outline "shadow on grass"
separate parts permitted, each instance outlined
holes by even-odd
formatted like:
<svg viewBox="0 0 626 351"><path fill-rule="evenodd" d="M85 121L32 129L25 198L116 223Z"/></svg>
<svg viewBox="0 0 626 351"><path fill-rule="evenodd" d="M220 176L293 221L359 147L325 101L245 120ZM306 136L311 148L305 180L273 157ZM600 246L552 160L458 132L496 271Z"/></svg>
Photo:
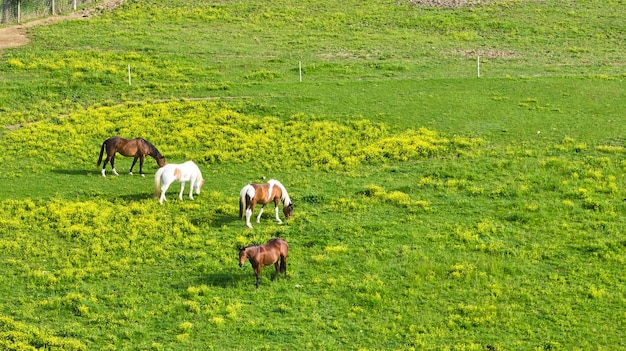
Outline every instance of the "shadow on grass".
<svg viewBox="0 0 626 351"><path fill-rule="evenodd" d="M235 267L231 268L229 267L219 272L201 274L186 281L177 283L174 287L177 289L186 289L190 286L199 286L203 285L222 288L230 288L241 287L255 289L256 278L253 270L248 262L241 268L234 262ZM281 275L274 277L274 271L273 267L265 267L266 269L262 271L261 286L274 284L274 281L289 279L289 277L286 278Z"/></svg>
<svg viewBox="0 0 626 351"><path fill-rule="evenodd" d="M236 225L239 221L238 214L222 213L221 212L211 215L204 215L192 217L188 216L189 221L194 225L200 227L204 226L208 226L218 228L225 226L229 226ZM241 220L240 225L245 228L245 220Z"/></svg>
<svg viewBox="0 0 626 351"><path fill-rule="evenodd" d="M219 215L213 220L213 221L212 225L216 227L221 227L227 225L236 225L237 223L241 223L242 227L245 227L245 220L240 220L238 216L238 214L229 214L223 213Z"/></svg>
<svg viewBox="0 0 626 351"><path fill-rule="evenodd" d="M253 271L245 271L238 268L228 269L230 270L213 273L203 274L188 281L177 284L174 288L185 289L190 286L194 286L205 285L214 287L229 288L239 286L244 281L249 279L252 284L254 284L254 275Z"/></svg>
<svg viewBox="0 0 626 351"><path fill-rule="evenodd" d="M119 195L111 197L111 200L120 200L128 202L132 202L144 200L154 199L154 201L158 201L158 199L154 197L154 193L139 193L137 194L131 194Z"/></svg>
<svg viewBox="0 0 626 351"><path fill-rule="evenodd" d="M97 176L101 177L101 169L93 168L95 169L56 169L52 170L53 173L63 175L67 175L86 176L84 175L93 176ZM112 173L110 169L106 169L106 177L141 177L138 170L134 169L133 175L130 175L127 170L118 171L119 175L117 176ZM154 178L154 172L144 173L144 178Z"/></svg>
<svg viewBox="0 0 626 351"><path fill-rule="evenodd" d="M247 276L241 271L229 271L231 272L226 272L207 274L202 280L206 284L211 286L220 287L234 287L239 285ZM253 275L250 279L254 279Z"/></svg>
<svg viewBox="0 0 626 351"><path fill-rule="evenodd" d="M86 175L96 175L101 176L100 171L99 169L87 169L89 170L81 169L55 169L51 171L56 174L65 175L85 176Z"/></svg>

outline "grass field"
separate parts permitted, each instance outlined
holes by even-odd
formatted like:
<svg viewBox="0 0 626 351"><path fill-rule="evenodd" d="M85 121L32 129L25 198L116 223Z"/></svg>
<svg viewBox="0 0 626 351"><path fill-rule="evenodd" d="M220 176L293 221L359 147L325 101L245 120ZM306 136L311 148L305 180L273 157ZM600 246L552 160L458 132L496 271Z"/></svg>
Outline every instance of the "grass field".
<svg viewBox="0 0 626 351"><path fill-rule="evenodd" d="M160 3L138 0L97 17L31 28L29 46L0 52L0 182L0 349L18 350L625 350L626 282L623 272L626 256L625 125L626 92L623 50L626 27L622 1L503 1L462 8L422 7L406 1L178 1ZM155 144L171 164L193 159L202 169L206 183L195 200L175 201L176 185L162 207L153 196L156 162L146 159L146 178L126 174L133 159L117 157L118 176L101 177L96 162L101 142L112 135L141 136ZM281 179L295 203L294 219L281 225L274 222L272 205L251 231L238 216L238 193L245 183ZM271 281L271 267L265 267L258 290L249 264L239 269L236 249L280 236L290 243L287 277ZM481 78L477 77L477 57L481 57Z"/></svg>

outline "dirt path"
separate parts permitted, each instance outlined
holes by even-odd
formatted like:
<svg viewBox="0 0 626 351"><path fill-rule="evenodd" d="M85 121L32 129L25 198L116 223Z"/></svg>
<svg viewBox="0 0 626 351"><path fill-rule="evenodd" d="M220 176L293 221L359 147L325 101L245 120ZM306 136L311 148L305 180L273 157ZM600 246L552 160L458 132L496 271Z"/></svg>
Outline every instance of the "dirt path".
<svg viewBox="0 0 626 351"><path fill-rule="evenodd" d="M0 28L0 50L17 47L28 44L29 40L27 33L27 28L39 25L45 25L54 23L65 20L84 19L92 17L107 11L111 10L125 2L125 0L105 0L90 7L62 16L54 16L36 20L12 26Z"/></svg>

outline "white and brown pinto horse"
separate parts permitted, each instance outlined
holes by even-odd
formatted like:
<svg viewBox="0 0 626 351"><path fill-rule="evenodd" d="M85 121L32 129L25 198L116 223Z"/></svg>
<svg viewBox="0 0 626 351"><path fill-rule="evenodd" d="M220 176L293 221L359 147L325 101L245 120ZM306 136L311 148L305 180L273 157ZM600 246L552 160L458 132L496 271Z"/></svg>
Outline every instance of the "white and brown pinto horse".
<svg viewBox="0 0 626 351"><path fill-rule="evenodd" d="M285 187L277 180L272 179L264 184L251 183L242 188L240 194L240 209L239 218L242 219L245 210L246 220L246 225L251 228L250 218L256 204L261 204L262 206L256 220L258 224L266 204L274 201L275 209L275 217L278 223L282 223L279 214L279 202L283 202L283 212L287 220L291 218L293 210L293 204L289 196Z"/></svg>
<svg viewBox="0 0 626 351"><path fill-rule="evenodd" d="M190 182L189 198L193 201L193 192L200 195L201 188L204 183L201 171L193 161L188 161L181 164L167 164L158 170L155 175L155 197L160 195L159 201L161 205L166 199L165 194L171 184L175 181L181 182L181 187L179 195L179 198L182 202L185 183Z"/></svg>

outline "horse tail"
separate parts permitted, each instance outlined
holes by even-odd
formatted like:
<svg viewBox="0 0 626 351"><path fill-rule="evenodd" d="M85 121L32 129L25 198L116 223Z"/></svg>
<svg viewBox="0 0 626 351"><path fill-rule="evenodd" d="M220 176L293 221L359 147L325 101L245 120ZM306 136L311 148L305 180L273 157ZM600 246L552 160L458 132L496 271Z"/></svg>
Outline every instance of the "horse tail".
<svg viewBox="0 0 626 351"><path fill-rule="evenodd" d="M162 175L165 169L164 167L160 167L155 174L155 191L154 196L158 198L159 194L161 187L161 181Z"/></svg>
<svg viewBox="0 0 626 351"><path fill-rule="evenodd" d="M286 275L287 263L288 249L288 245L286 241L283 241L284 247L284 251L283 253L283 248L281 248L281 254L280 271Z"/></svg>
<svg viewBox="0 0 626 351"><path fill-rule="evenodd" d="M248 196L252 198L253 196L254 198L254 188L252 185L248 184L249 185L244 186L240 192L240 196L239 207L240 209L239 214L239 218L242 219L243 217L244 212L247 206L247 202L246 197Z"/></svg>
<svg viewBox="0 0 626 351"><path fill-rule="evenodd" d="M108 140L107 138L102 144L99 156L97 163L97 167L99 167L101 163L103 156L104 150Z"/></svg>

